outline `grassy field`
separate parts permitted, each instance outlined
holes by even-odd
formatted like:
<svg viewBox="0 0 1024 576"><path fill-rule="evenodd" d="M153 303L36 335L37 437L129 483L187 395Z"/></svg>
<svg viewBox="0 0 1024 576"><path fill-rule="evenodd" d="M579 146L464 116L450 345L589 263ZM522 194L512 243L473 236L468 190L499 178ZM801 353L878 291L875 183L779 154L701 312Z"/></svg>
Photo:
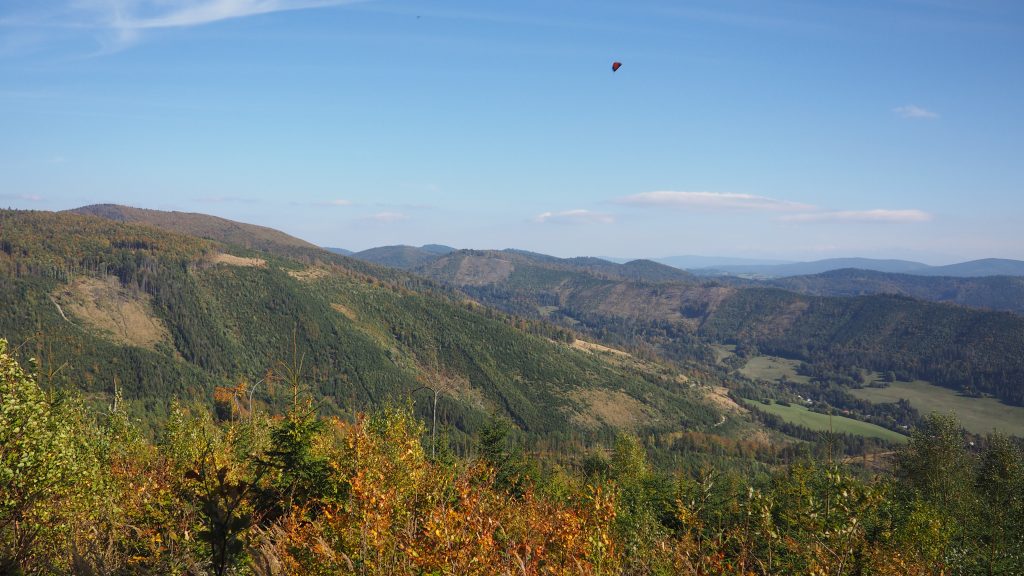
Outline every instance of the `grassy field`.
<svg viewBox="0 0 1024 576"><path fill-rule="evenodd" d="M960 420L964 428L974 433L983 434L996 430L1003 433L1024 437L1024 408L1006 405L993 398L972 398L959 395L954 391L922 381L913 382L896 382L886 388L872 388L854 389L850 392L857 397L877 403L895 402L902 398L908 400L910 404L923 414L934 412L948 413L953 411Z"/></svg>
<svg viewBox="0 0 1024 576"><path fill-rule="evenodd" d="M544 317L548 317L551 314L560 308L557 306L538 306L537 308L540 315Z"/></svg>
<svg viewBox="0 0 1024 576"><path fill-rule="evenodd" d="M771 356L757 356L749 359L745 365L740 369L740 373L750 379L774 382L779 380L784 376L789 380L794 382L805 383L810 381L809 377L797 374L796 369L799 365L800 361Z"/></svg>
<svg viewBox="0 0 1024 576"><path fill-rule="evenodd" d="M778 416L788 422L800 425L813 430L827 431L831 428L834 432L878 438L893 442L905 442L907 437L898 433L876 425L840 416L831 416L831 423L828 415L813 412L802 406L795 405L785 406L777 404L766 405L749 399L747 402L758 409Z"/></svg>
<svg viewBox="0 0 1024 576"><path fill-rule="evenodd" d="M717 363L720 363L727 358L734 355L735 345L711 344L710 346L714 353Z"/></svg>

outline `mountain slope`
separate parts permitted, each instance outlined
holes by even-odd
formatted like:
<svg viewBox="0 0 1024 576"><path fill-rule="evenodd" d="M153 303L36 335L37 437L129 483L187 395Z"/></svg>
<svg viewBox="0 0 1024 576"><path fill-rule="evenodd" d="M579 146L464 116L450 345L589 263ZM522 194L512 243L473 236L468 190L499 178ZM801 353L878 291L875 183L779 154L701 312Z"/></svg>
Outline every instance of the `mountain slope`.
<svg viewBox="0 0 1024 576"><path fill-rule="evenodd" d="M928 301L950 303L973 307L1009 311L1024 315L1024 278L1015 276L994 276L965 278L886 273L867 270L845 269L808 276L797 276L768 280L765 284L804 294L823 296L856 296L874 294L897 294Z"/></svg>
<svg viewBox="0 0 1024 576"><path fill-rule="evenodd" d="M972 277L1007 275L1012 276L1024 276L1024 261L1005 259L980 259L951 265L932 267L916 273L937 276Z"/></svg>
<svg viewBox="0 0 1024 576"><path fill-rule="evenodd" d="M354 253L352 257L384 266L408 270L432 261L444 254L440 252L418 247L403 245L377 247Z"/></svg>
<svg viewBox="0 0 1024 576"><path fill-rule="evenodd" d="M930 267L922 263L902 260L888 260L861 258L835 258L809 262L769 265L732 265L718 266L714 268L696 269L690 271L700 275L710 275L725 274L748 275L768 277L782 277L817 274L840 269L852 268L895 273L917 273Z"/></svg>
<svg viewBox="0 0 1024 576"><path fill-rule="evenodd" d="M268 251L285 248L318 248L317 246L274 229L250 224L241 223L205 214L151 210L111 204L97 204L78 208L70 211L77 214L90 215L121 222L150 224L165 229L196 237L211 239L250 249Z"/></svg>
<svg viewBox="0 0 1024 576"><path fill-rule="evenodd" d="M66 213L0 211L0 334L38 351L46 367L66 365L51 378L50 385L78 387L97 402L109 397L115 387L138 408L138 416L158 420L173 398L209 403L214 386L233 387L242 377L254 382L273 370L278 384L256 388L255 401L272 405L285 401L280 380L290 370L298 372L325 413L343 415L407 397L424 383L440 391L439 417L467 435L493 412L504 414L534 438L596 438L606 426L670 432L684 428L711 430L723 415L702 389L677 372L638 360L573 348L569 333L505 316L441 291L419 291L370 276L328 258L313 263L137 224ZM102 317L121 315L129 302L137 318L130 328ZM159 327L145 342L135 337L146 324ZM199 224L176 214L174 225L196 229ZM93 308L76 305L91 298L104 301ZM249 247L265 235L256 229L257 238L241 239Z"/></svg>

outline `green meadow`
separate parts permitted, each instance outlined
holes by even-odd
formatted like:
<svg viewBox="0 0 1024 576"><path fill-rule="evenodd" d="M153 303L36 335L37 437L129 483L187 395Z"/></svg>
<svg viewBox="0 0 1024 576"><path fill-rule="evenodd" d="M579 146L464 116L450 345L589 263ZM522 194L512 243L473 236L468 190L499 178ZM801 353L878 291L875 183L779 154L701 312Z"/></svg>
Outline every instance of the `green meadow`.
<svg viewBox="0 0 1024 576"><path fill-rule="evenodd" d="M827 431L831 430L835 432L877 438L893 442L905 442L907 437L898 433L876 425L845 417L835 415L831 416L811 411L805 407L793 404L788 406L773 403L768 405L752 400L746 402L760 410L779 416L787 422L803 426L810 429L820 431Z"/></svg>
<svg viewBox="0 0 1024 576"><path fill-rule="evenodd" d="M975 398L963 396L952 390L918 380L911 382L895 382L885 388L871 388L853 389L849 391L856 397L877 403L889 403L905 399L922 414L934 412L947 413L954 412L966 430L980 434L985 434L994 430L1002 433L1024 437L1024 408L1007 405L994 398Z"/></svg>

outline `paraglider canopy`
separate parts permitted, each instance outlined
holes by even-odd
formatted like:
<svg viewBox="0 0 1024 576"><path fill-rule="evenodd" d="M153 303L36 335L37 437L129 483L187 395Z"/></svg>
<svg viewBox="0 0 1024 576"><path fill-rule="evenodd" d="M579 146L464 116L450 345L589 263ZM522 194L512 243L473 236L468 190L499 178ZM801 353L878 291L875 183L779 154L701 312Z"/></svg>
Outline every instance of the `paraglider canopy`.
<svg viewBox="0 0 1024 576"><path fill-rule="evenodd" d="M612 63L612 71L615 72L622 66L621 62L616 61Z"/></svg>

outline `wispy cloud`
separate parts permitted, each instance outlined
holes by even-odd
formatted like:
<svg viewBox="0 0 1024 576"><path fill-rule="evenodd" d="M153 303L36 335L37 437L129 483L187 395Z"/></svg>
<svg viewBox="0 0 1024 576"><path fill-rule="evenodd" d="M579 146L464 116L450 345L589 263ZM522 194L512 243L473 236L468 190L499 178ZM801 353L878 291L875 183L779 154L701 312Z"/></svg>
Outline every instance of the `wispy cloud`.
<svg viewBox="0 0 1024 576"><path fill-rule="evenodd" d="M611 215L583 209L577 209L568 211L554 212L544 212L534 217L533 221L538 223L579 224L609 224L614 222L614 218Z"/></svg>
<svg viewBox="0 0 1024 576"><path fill-rule="evenodd" d="M403 213L397 212L380 212L368 217L369 220L384 223L391 223L407 220L411 217Z"/></svg>
<svg viewBox="0 0 1024 576"><path fill-rule="evenodd" d="M122 30L138 30L195 26L220 21L276 12L321 8L353 3L357 0L190 0L174 2L163 0L107 0L97 3L107 9L111 27Z"/></svg>
<svg viewBox="0 0 1024 576"><path fill-rule="evenodd" d="M893 109L894 112L903 118L912 119L935 119L939 118L939 114L915 105L905 105Z"/></svg>
<svg viewBox="0 0 1024 576"><path fill-rule="evenodd" d="M125 48L139 39L146 30L192 27L223 21L279 12L326 8L371 1L367 0L63 0L30 13L10 14L0 20L0 26L63 29L106 33L104 53Z"/></svg>
<svg viewBox="0 0 1024 576"><path fill-rule="evenodd" d="M373 205L382 208L386 208L404 210L420 211L423 210L433 210L437 208L437 206L429 203L402 203L378 202Z"/></svg>
<svg viewBox="0 0 1024 576"><path fill-rule="evenodd" d="M332 199L330 200L326 200L313 202L314 205L321 206L330 206L339 207L350 206L353 204L352 201L345 199Z"/></svg>
<svg viewBox="0 0 1024 576"><path fill-rule="evenodd" d="M791 214L780 216L779 220L791 222L814 222L837 221L866 222L924 222L932 219L932 214L916 209L897 210L877 209L857 211L827 211Z"/></svg>
<svg viewBox="0 0 1024 576"><path fill-rule="evenodd" d="M215 195L211 196L205 196L192 198L193 201L204 203L214 203L218 204L223 203L257 203L258 199L237 196L223 195Z"/></svg>
<svg viewBox="0 0 1024 576"><path fill-rule="evenodd" d="M748 194L717 192L656 191L636 194L615 199L615 203L644 207L731 211L738 210L780 213L775 220L789 222L920 222L931 220L933 215L918 209L895 210L883 209L855 210L831 210L808 204Z"/></svg>
<svg viewBox="0 0 1024 576"><path fill-rule="evenodd" d="M747 194L724 192L655 191L630 195L615 200L616 203L628 205L685 208L694 208L712 210L794 211L815 210L814 206L800 203Z"/></svg>
<svg viewBox="0 0 1024 576"><path fill-rule="evenodd" d="M45 198L39 195L31 194L0 194L0 199L13 200L18 200L32 202L41 202L45 200Z"/></svg>

